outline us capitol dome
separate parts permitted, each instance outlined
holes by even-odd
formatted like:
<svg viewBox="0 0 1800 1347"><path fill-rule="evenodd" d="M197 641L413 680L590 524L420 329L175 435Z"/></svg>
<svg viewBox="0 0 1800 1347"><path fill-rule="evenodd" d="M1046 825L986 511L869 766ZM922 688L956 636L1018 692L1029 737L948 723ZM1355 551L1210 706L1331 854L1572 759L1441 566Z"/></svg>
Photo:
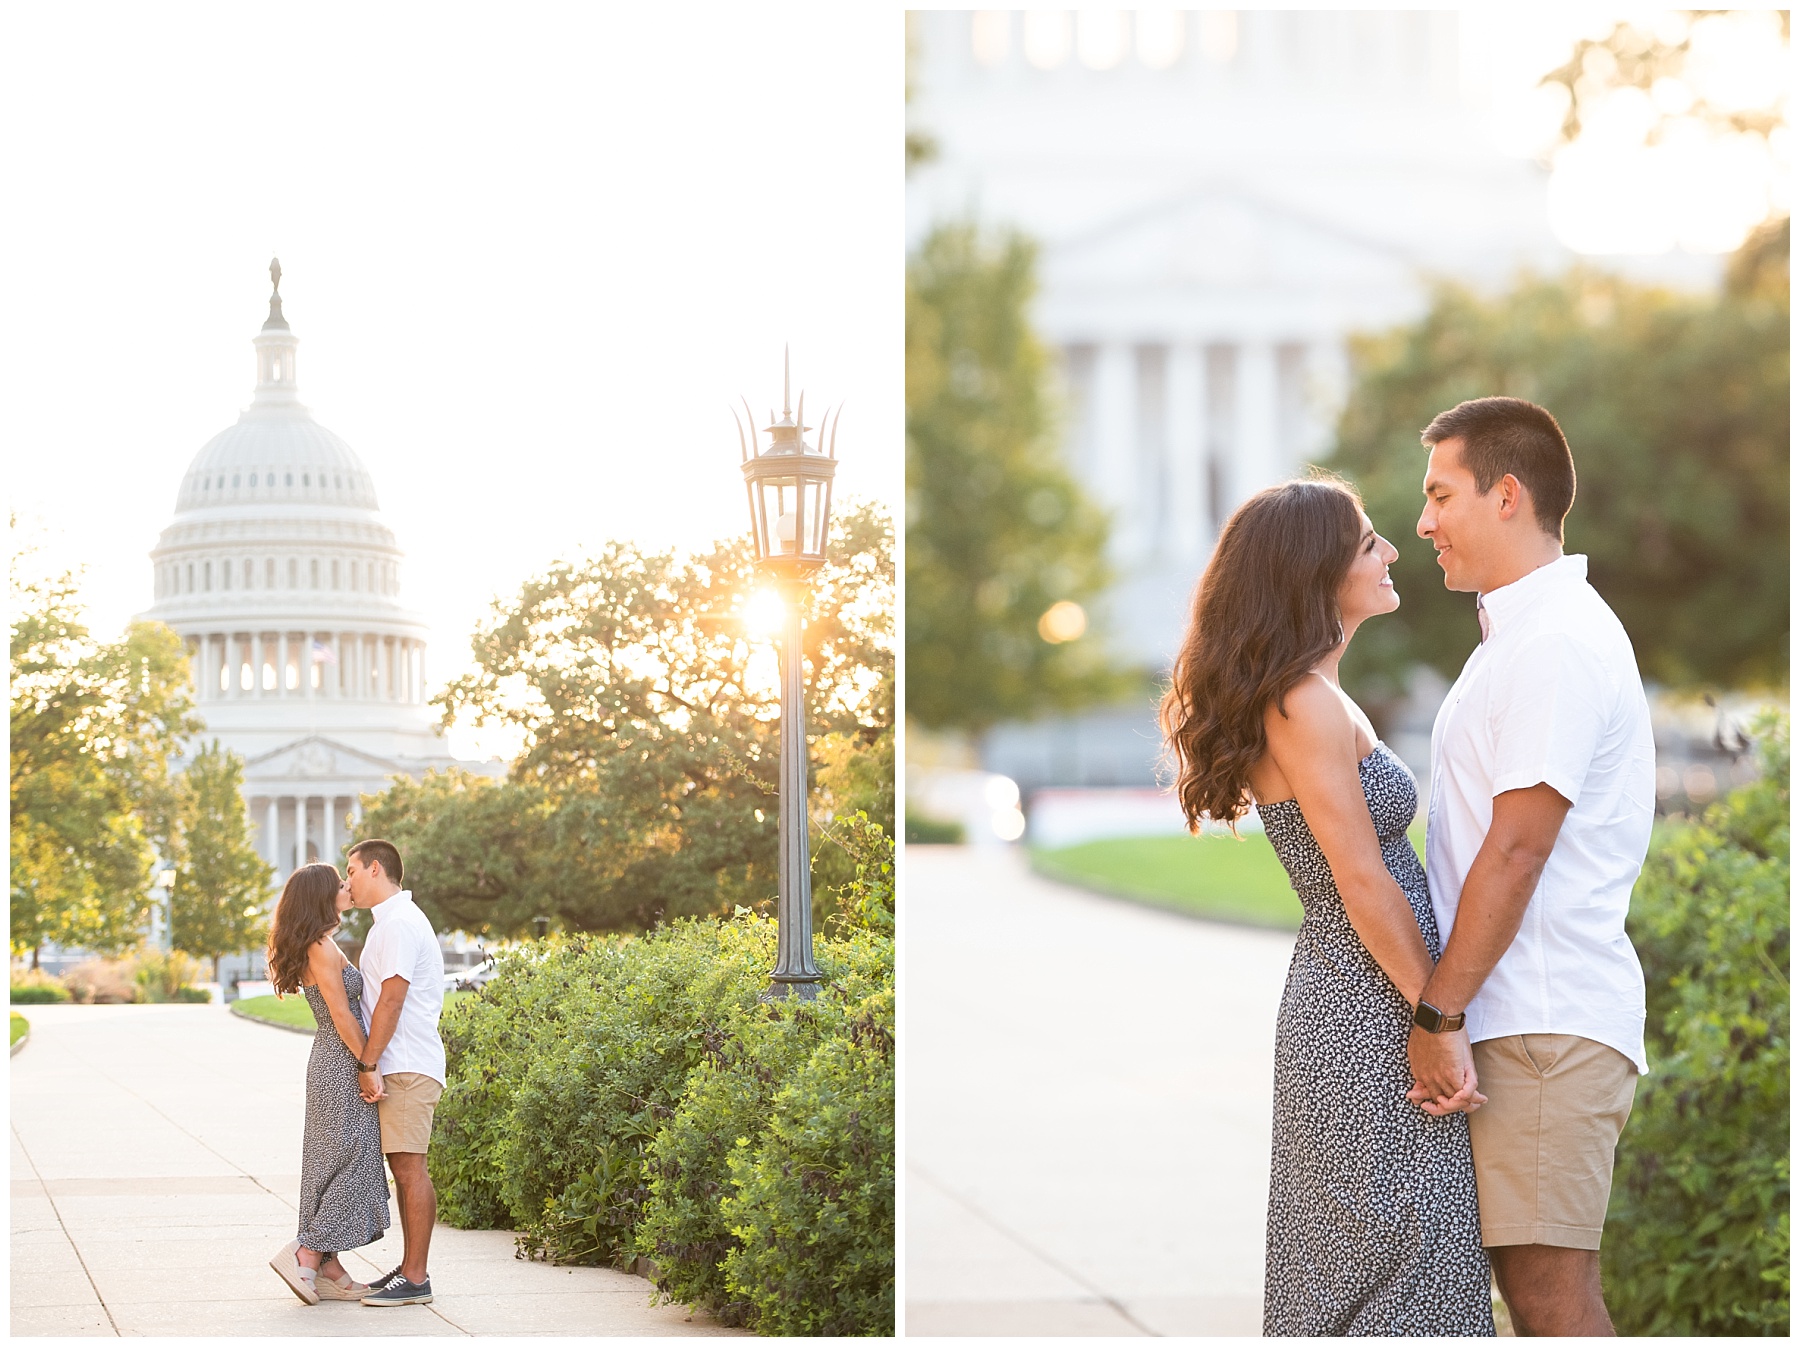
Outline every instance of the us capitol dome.
<svg viewBox="0 0 1800 1347"><path fill-rule="evenodd" d="M267 321L254 339L257 379L250 407L198 451L180 482L173 516L153 551L156 602L143 616L170 626L186 644L203 731L196 744L216 739L245 759L243 791L262 853L282 877L312 859L336 861L359 809L357 796L383 790L396 775L416 776L454 761L425 700L427 627L401 600L403 552L380 514L374 481L350 444L317 422L298 398L297 340L283 314L276 261Z"/></svg>

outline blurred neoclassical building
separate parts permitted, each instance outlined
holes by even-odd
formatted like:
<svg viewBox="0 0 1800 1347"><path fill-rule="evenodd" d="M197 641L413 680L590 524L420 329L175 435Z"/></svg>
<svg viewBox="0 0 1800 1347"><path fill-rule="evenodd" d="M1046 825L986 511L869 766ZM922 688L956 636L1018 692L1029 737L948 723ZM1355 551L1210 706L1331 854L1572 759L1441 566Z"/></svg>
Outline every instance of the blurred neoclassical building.
<svg viewBox="0 0 1800 1347"><path fill-rule="evenodd" d="M381 791L395 775L416 775L454 761L425 700L426 628L401 600L402 551L381 516L372 476L349 443L316 422L297 394L297 340L283 315L275 266L267 322L254 339L257 379L250 407L198 451L180 482L173 516L153 552L156 603L142 616L173 627L187 645L204 742L215 738L245 759L244 793L264 856L282 877L310 859L336 861L363 793Z"/></svg>
<svg viewBox="0 0 1800 1347"><path fill-rule="evenodd" d="M1113 512L1112 556L1122 580L1106 602L1107 629L1123 659L1166 670L1178 640L1189 595L1221 522L1243 498L1321 455L1345 391L1347 334L1394 325L1422 311L1432 274L1497 285L1523 267L1560 268L1572 259L1548 227L1543 169L1499 152L1459 88L1463 58L1456 12L915 12L911 124L935 141L936 153L908 183L909 243L943 219L1017 226L1042 244L1036 331L1062 358L1066 458L1091 495ZM984 765L1026 784L1148 784L1158 743L1146 708L1001 728L987 739Z"/></svg>

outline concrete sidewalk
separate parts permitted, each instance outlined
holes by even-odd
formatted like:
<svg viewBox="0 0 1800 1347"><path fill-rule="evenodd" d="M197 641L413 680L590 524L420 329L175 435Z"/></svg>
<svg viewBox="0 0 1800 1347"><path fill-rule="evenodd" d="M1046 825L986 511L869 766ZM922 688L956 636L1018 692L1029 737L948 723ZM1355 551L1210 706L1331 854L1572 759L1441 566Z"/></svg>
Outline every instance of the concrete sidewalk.
<svg viewBox="0 0 1800 1347"><path fill-rule="evenodd" d="M914 846L907 849L905 883L906 1330L911 1335L1257 1335L1260 1330L1275 1018L1294 938L1288 934L1213 925L1084 893L1032 877L1019 851Z"/></svg>
<svg viewBox="0 0 1800 1347"><path fill-rule="evenodd" d="M436 1228L430 1256L434 1304L378 1310L344 1302L303 1306L265 1264L295 1231L308 1038L246 1021L214 1006L32 1006L30 1045L11 1061L11 1334L16 1335L381 1336L655 1336L734 1333L680 1306L653 1306L647 1280L606 1269L554 1267L517 1260L510 1233ZM399 1263L401 1241L396 1220L385 1240L341 1257L364 1280Z"/></svg>

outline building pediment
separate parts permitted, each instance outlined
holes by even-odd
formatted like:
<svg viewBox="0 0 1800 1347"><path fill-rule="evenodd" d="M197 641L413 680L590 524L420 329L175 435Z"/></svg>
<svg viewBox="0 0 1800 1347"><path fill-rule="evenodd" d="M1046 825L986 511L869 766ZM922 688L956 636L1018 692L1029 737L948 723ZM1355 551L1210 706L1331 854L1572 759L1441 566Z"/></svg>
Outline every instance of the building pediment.
<svg viewBox="0 0 1800 1347"><path fill-rule="evenodd" d="M309 735L249 759L245 763L246 779L329 780L351 778L385 777L405 773L407 767L398 761L364 751L320 735Z"/></svg>
<svg viewBox="0 0 1800 1347"><path fill-rule="evenodd" d="M1047 250L1045 260L1046 290L1079 290L1154 287L1261 288L1286 290L1404 284L1414 279L1414 263L1400 247L1354 233L1281 204L1245 194L1204 189L1140 209Z"/></svg>

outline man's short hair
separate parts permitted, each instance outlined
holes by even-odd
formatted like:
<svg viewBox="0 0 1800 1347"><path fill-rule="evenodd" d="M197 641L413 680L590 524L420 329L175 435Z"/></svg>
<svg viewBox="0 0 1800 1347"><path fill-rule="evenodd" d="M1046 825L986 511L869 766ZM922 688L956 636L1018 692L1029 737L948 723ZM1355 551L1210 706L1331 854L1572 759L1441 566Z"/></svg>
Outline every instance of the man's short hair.
<svg viewBox="0 0 1800 1347"><path fill-rule="evenodd" d="M1548 410L1521 398L1495 396L1466 401L1437 415L1421 434L1427 449L1452 438L1462 440L1460 461L1473 475L1479 494L1486 495L1504 475L1511 473L1529 492L1537 522L1544 531L1561 541L1563 521L1576 495L1576 476L1570 449L1557 421Z"/></svg>
<svg viewBox="0 0 1800 1347"><path fill-rule="evenodd" d="M390 842L380 839L369 839L355 843L348 851L348 856L360 858L365 866L379 864L387 878L398 886L403 880L403 871L401 857L396 847Z"/></svg>

